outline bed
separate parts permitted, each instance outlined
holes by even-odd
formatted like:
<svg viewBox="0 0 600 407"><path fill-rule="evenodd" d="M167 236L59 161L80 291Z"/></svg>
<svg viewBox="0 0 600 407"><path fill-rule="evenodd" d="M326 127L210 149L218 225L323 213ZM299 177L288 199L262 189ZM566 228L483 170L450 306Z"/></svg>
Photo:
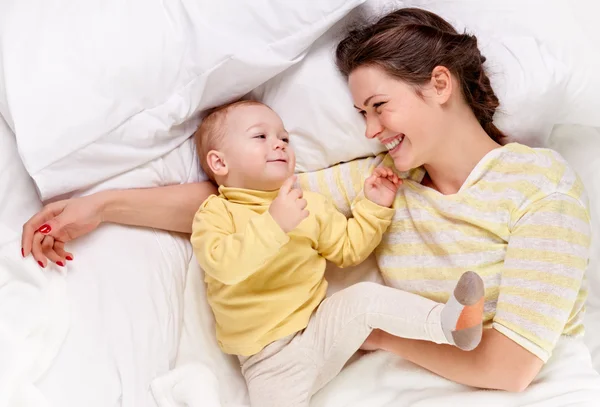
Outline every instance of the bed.
<svg viewBox="0 0 600 407"><path fill-rule="evenodd" d="M600 393L600 185L596 175L600 169L600 82L595 74L600 66L600 31L592 17L599 8L595 1L518 1L419 0L399 1L329 0L318 2L171 0L95 0L82 3L66 1L10 0L0 4L0 346L0 407L27 406L153 407L248 406L246 389L236 361L218 351L212 328L212 316L205 300L202 276L185 235L107 224L69 246L76 259L64 269L53 266L42 271L31 257L23 260L20 255L20 226L46 202L113 188L147 187L200 181L202 177L190 137L204 109L246 95L261 99L279 112L294 139L299 171L312 171L381 151L381 146L363 139L363 122L353 113L347 89L333 66L331 52L336 40L350 24L397 7L418 6L440 13L458 27L477 34L502 103L496 123L519 142L556 149L575 167L587 187L595 237L587 276L590 291L584 341L564 339L530 391L520 394L478 391L448 382L383 351L357 356L332 383L314 397L313 406L491 405L542 406L589 405ZM327 270L332 292L360 280L380 280L373 257L352 271Z"/></svg>

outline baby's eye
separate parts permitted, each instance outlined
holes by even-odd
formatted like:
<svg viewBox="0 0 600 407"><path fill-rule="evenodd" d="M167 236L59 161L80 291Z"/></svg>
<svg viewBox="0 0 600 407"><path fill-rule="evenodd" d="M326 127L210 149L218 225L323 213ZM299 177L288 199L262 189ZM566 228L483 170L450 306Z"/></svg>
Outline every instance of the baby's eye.
<svg viewBox="0 0 600 407"><path fill-rule="evenodd" d="M289 143L289 138L282 138L282 141L286 142L284 143Z"/></svg>
<svg viewBox="0 0 600 407"><path fill-rule="evenodd" d="M254 137L255 138L264 139L267 137L263 134L261 134Z"/></svg>

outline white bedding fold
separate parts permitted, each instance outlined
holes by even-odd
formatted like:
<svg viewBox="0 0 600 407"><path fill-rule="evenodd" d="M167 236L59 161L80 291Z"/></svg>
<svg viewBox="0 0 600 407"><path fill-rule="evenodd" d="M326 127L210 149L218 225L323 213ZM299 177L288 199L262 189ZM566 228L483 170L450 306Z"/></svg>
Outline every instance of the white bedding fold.
<svg viewBox="0 0 600 407"><path fill-rule="evenodd" d="M0 223L0 407L41 407L50 406L43 395L38 389L36 383L51 365L66 336L69 323L65 276L51 266L42 271L33 258L22 259L19 253L20 249L20 236Z"/></svg>

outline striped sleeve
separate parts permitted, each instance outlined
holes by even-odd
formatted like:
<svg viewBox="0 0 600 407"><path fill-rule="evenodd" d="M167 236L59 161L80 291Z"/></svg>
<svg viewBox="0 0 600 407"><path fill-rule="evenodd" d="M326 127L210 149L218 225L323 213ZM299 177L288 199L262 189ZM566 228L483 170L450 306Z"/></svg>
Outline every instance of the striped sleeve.
<svg viewBox="0 0 600 407"><path fill-rule="evenodd" d="M302 190L315 192L325 196L333 202L337 209L347 217L351 216L351 204L362 191L365 179L370 175L374 168L381 164L385 156L383 153L377 156L359 159L346 163L342 163L326 169L318 171L298 174L298 181L299 185Z"/></svg>
<svg viewBox="0 0 600 407"><path fill-rule="evenodd" d="M556 343L567 325L583 313L583 294L582 283L588 263L591 238L590 218L586 209L577 199L563 193L554 193L530 205L523 214L519 214L510 234L499 293L498 303L493 325L495 329L512 339L544 361L548 360Z"/></svg>

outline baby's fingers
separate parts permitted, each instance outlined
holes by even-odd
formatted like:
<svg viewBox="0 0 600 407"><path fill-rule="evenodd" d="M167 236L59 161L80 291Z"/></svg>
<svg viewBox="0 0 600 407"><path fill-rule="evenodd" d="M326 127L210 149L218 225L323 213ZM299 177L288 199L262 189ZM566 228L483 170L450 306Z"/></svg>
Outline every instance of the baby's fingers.
<svg viewBox="0 0 600 407"><path fill-rule="evenodd" d="M375 186L376 182L379 178L379 177L375 172L365 180L365 186L367 186L371 187Z"/></svg>
<svg viewBox="0 0 600 407"><path fill-rule="evenodd" d="M373 174L371 175L378 177L387 177L388 175L387 168L385 167L378 167L373 170Z"/></svg>
<svg viewBox="0 0 600 407"><path fill-rule="evenodd" d="M378 184L393 191L396 191L397 189L396 184L392 182L389 178L381 178L379 179L378 180Z"/></svg>
<svg viewBox="0 0 600 407"><path fill-rule="evenodd" d="M296 201L296 205L297 205L299 209L303 210L305 209L307 205L307 201L304 199L299 199Z"/></svg>

